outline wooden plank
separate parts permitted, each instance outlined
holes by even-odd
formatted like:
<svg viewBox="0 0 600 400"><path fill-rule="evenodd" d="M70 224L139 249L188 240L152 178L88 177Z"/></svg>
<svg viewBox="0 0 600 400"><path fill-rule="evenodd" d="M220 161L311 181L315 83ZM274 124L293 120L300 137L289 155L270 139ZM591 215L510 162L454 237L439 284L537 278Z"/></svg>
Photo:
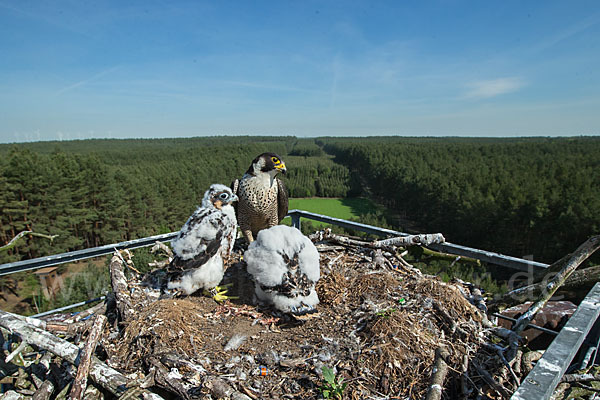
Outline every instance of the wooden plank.
<svg viewBox="0 0 600 400"><path fill-rule="evenodd" d="M505 255L493 252L471 248L447 242L443 243L433 244L426 246L437 251L474 258L486 262L526 272L533 272L534 269L544 269L548 268L548 264L538 262ZM409 236L409 234L401 232L345 220L300 210L295 209L289 211L288 216L292 217L293 226L300 228L300 217L327 223L381 236Z"/></svg>
<svg viewBox="0 0 600 400"><path fill-rule="evenodd" d="M566 370L577 353L581 345L600 314L600 281L592 289L545 352L542 357L511 398L511 400L545 400L550 398Z"/></svg>

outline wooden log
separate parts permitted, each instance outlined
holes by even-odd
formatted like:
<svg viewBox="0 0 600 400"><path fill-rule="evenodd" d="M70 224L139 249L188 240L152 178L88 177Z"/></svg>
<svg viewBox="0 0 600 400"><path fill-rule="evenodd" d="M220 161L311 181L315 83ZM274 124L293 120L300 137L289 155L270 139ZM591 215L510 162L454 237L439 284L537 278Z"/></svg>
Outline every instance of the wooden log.
<svg viewBox="0 0 600 400"><path fill-rule="evenodd" d="M71 399L77 400L81 399L87 385L87 380L92 359L94 353L98 342L101 336L107 318L103 315L98 315L95 319L92 327L81 353L77 374L71 388L70 395Z"/></svg>
<svg viewBox="0 0 600 400"><path fill-rule="evenodd" d="M110 267L112 289L115 295L116 301L120 319L122 322L126 322L130 320L135 316L135 312L132 306L131 299L129 294L127 281L124 274L123 260L119 253L115 252L111 260Z"/></svg>
<svg viewBox="0 0 600 400"><path fill-rule="evenodd" d="M558 289L562 286L575 269L600 247L600 234L589 239L577 248L573 254L567 259L563 267L551 281L546 286L539 299L518 319L513 328L516 333L522 332L533 319L539 310L541 310Z"/></svg>
<svg viewBox="0 0 600 400"><path fill-rule="evenodd" d="M449 355L449 353L445 346L441 346L436 349L435 354L435 360L431 378L431 382L426 396L426 400L440 400L442 395L443 388L445 379L448 372L448 364L446 363L446 359Z"/></svg>
<svg viewBox="0 0 600 400"><path fill-rule="evenodd" d="M35 345L50 352L74 365L78 365L80 349L74 345L26 322L7 312L0 310L0 325L6 329L21 337L22 340L30 344ZM132 383L122 374L93 357L89 373L94 382L116 396L120 396L129 392ZM155 400L160 400L162 397L147 391L145 395Z"/></svg>

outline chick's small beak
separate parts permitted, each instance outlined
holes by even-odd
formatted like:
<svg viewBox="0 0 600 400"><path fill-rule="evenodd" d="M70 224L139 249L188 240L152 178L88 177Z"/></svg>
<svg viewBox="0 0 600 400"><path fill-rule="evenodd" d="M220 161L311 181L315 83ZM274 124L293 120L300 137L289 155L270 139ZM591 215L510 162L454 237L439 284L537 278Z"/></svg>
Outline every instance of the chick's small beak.
<svg viewBox="0 0 600 400"><path fill-rule="evenodd" d="M234 202L239 201L239 199L237 195L233 194L231 198L230 202Z"/></svg>

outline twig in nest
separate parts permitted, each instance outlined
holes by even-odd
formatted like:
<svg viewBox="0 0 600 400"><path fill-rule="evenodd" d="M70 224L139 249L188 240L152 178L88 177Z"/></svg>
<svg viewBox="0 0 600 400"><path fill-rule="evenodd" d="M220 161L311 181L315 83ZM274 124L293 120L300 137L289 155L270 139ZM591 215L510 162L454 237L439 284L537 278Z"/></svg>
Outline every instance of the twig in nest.
<svg viewBox="0 0 600 400"><path fill-rule="evenodd" d="M119 251L115 249L116 253L118 254L121 259L122 262L129 268L139 275L141 275L141 274L135 267L132 259L133 255L128 249L125 249L121 251ZM123 258L122 253L125 253L127 257L127 261Z"/></svg>
<svg viewBox="0 0 600 400"><path fill-rule="evenodd" d="M575 385L586 390L597 392L600 392L600 388L597 388L592 386L586 385L580 382L576 382Z"/></svg>
<svg viewBox="0 0 600 400"><path fill-rule="evenodd" d="M507 369L511 375L517 386L520 385L520 380L516 374L512 367L504 355L504 350L501 346L486 343L485 346L486 347L490 350L496 352L501 361Z"/></svg>
<svg viewBox="0 0 600 400"><path fill-rule="evenodd" d="M8 355L5 360L5 363L9 363L18 355L24 350L27 345L27 342L23 341L22 341L15 350Z"/></svg>
<svg viewBox="0 0 600 400"><path fill-rule="evenodd" d="M521 340L521 337L513 331L505 328L498 327L493 329L492 328L492 332L499 337L504 339L508 341L509 346L508 351L506 355L506 359L510 362L515 358L518 350L519 341Z"/></svg>
<svg viewBox="0 0 600 400"><path fill-rule="evenodd" d="M494 379L487 370L486 370L474 359L471 364L477 372L490 387L501 395L506 398L510 397L511 393L505 388L497 382Z"/></svg>

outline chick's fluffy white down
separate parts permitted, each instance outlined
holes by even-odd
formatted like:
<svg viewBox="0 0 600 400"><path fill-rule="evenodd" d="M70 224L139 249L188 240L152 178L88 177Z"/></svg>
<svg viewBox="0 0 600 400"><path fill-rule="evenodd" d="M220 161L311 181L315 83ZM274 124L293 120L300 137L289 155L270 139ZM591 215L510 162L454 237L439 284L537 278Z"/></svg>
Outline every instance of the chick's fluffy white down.
<svg viewBox="0 0 600 400"><path fill-rule="evenodd" d="M279 310L287 312L300 305L315 306L319 301L314 286L320 277L319 254L313 243L297 229L283 225L278 225L271 228L260 231L255 241L251 243L244 256L247 263L248 272L252 275L256 283L256 294L259 299L273 303ZM287 296L279 294L274 290L269 290L282 283L285 274L290 270L288 262L283 258L282 253L292 260L297 256L298 268L310 281L310 295Z"/></svg>
<svg viewBox="0 0 600 400"><path fill-rule="evenodd" d="M219 254L214 255L209 261L200 268L198 268L185 274L178 279L168 282L168 289L178 289L182 290L187 294L191 294L200 289L211 289L218 285L222 279L224 274L223 267L223 261Z"/></svg>

